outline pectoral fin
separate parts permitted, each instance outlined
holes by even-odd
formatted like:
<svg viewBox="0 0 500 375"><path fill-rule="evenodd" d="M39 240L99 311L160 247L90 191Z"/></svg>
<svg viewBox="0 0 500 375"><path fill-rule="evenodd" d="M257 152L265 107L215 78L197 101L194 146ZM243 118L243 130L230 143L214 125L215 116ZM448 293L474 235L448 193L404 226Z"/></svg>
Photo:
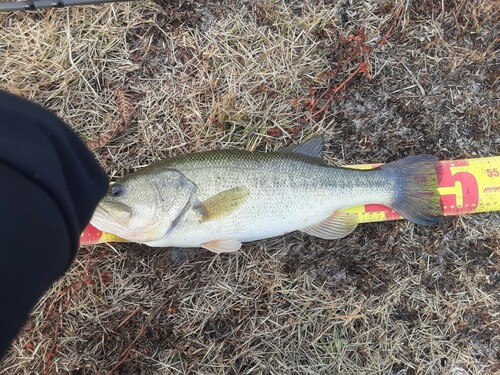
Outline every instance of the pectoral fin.
<svg viewBox="0 0 500 375"><path fill-rule="evenodd" d="M198 205L194 208L202 215L201 222L211 221L228 215L238 208L245 201L249 194L249 190L244 185L223 191L209 198Z"/></svg>
<svg viewBox="0 0 500 375"><path fill-rule="evenodd" d="M234 252L240 249L242 244L237 240L232 239L228 240L215 240L207 242L201 245L201 247L213 252L218 253L223 253Z"/></svg>
<svg viewBox="0 0 500 375"><path fill-rule="evenodd" d="M357 214L353 214L337 211L335 213L325 220L319 223L301 230L310 235L325 239L338 239L346 236L352 232L357 226L359 222Z"/></svg>

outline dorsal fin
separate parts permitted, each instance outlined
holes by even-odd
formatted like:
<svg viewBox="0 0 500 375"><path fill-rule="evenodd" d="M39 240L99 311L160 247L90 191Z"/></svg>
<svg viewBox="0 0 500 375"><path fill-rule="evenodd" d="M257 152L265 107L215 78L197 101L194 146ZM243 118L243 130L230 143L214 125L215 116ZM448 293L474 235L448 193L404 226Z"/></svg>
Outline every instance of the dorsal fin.
<svg viewBox="0 0 500 375"><path fill-rule="evenodd" d="M315 136L300 144L287 147L279 151L281 153L297 153L305 155L316 158L323 159L323 155L324 141L322 136Z"/></svg>

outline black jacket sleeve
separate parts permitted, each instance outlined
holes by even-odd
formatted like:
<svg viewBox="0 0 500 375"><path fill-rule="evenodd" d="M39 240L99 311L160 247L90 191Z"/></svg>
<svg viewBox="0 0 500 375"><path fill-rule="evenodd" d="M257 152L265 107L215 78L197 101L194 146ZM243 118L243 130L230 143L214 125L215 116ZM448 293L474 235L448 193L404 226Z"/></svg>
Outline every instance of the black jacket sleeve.
<svg viewBox="0 0 500 375"><path fill-rule="evenodd" d="M108 180L105 173L82 142L71 129L50 112L25 100L0 91L0 358L26 319L30 311L41 296L55 280L65 272L76 254L80 235L89 220L98 202L104 195L108 186Z"/></svg>

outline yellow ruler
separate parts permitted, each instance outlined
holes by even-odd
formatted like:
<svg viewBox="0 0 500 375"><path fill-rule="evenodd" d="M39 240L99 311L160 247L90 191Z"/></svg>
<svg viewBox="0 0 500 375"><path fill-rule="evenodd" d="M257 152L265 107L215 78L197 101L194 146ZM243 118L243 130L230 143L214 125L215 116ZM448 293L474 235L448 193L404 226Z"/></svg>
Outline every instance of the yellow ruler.
<svg viewBox="0 0 500 375"><path fill-rule="evenodd" d="M436 163L436 169L438 180L438 190L440 194L441 207L445 216L450 216L500 210L500 156L493 157L447 161L440 161ZM363 223L402 219L401 215L389 208L381 205L369 204L342 210L348 212L358 214L361 223ZM371 169L381 164L351 166L354 168Z"/></svg>
<svg viewBox="0 0 500 375"><path fill-rule="evenodd" d="M500 210L500 156L491 157L450 161L440 161L436 163L436 171L438 178L438 190L440 194L441 207L445 216L451 216ZM368 204L342 210L348 212L358 214L360 223L376 222L401 219L401 215L386 206L374 204ZM113 234L102 232L90 225L88 225L81 237L80 244L84 245L111 242L127 242ZM365 164L350 166L351 168L368 169L374 168L382 164Z"/></svg>

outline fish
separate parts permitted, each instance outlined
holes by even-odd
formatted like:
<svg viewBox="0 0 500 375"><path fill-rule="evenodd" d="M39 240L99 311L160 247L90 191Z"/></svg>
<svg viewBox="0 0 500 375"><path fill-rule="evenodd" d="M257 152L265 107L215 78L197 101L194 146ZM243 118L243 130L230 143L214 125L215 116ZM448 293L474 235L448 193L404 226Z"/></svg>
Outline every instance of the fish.
<svg viewBox="0 0 500 375"><path fill-rule="evenodd" d="M381 204L391 208L415 224L426 225L438 224L443 215L440 203L435 165L437 158L431 155L410 156L370 170L362 170L330 165L323 158L324 139L320 135L302 143L274 152L254 152L230 149L212 150L181 155L155 162L113 183L93 214L91 224L100 230L112 233L128 241L137 242L153 247L200 247L216 253L238 252L243 243L279 236L297 231L328 240L340 239L353 232L360 221L357 214L346 213L341 209L366 204Z"/></svg>

